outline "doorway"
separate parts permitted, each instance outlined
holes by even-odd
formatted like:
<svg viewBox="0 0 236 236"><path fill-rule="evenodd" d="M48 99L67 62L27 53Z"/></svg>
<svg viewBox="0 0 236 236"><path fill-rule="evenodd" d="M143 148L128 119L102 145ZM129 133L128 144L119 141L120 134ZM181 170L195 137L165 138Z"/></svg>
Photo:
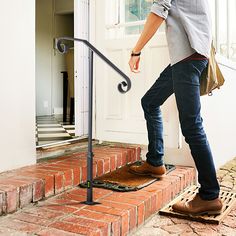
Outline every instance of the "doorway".
<svg viewBox="0 0 236 236"><path fill-rule="evenodd" d="M75 132L74 97L74 44L70 45L69 53L65 54L61 54L56 50L55 43L55 38L62 36L74 37L74 0L36 0L36 145L37 147L69 140L76 138Z"/></svg>

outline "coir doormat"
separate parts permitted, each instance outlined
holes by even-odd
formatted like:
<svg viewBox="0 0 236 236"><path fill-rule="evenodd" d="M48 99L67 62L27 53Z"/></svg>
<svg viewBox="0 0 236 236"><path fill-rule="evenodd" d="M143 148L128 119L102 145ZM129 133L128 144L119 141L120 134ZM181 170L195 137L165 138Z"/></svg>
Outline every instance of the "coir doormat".
<svg viewBox="0 0 236 236"><path fill-rule="evenodd" d="M191 220L205 223L218 224L219 224L230 211L236 202L236 193L233 192L223 191L220 192L220 197L223 203L223 207L222 212L220 215L211 215L205 214L200 216L196 216L183 214L173 211L172 206L174 204L181 201L182 202L187 202L193 199L196 194L198 191L199 187L197 186L192 186L192 187L188 189L184 192L162 209L161 209L159 213L163 215L174 217Z"/></svg>
<svg viewBox="0 0 236 236"><path fill-rule="evenodd" d="M149 185L158 180L158 178L156 178L149 176L140 176L129 172L129 170L130 166L135 165L141 165L142 163L143 162L139 161L132 164L128 164L114 171L101 176L93 180L93 186L96 187L104 188L116 191L123 192L132 191L136 191L145 187ZM171 171L175 169L175 165L166 164L165 167L166 165L167 174ZM81 187L87 188L87 183L81 183L80 186Z"/></svg>

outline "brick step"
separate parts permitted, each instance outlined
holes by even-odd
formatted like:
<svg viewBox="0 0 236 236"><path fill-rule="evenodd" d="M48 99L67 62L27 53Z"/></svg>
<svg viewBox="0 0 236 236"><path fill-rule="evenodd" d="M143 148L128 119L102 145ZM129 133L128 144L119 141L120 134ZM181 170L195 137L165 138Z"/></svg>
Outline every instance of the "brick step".
<svg viewBox="0 0 236 236"><path fill-rule="evenodd" d="M47 198L52 197L76 186L80 183L86 181L87 177L87 169L86 152L80 152L63 156L36 164L8 172L0 174L0 215L11 213L23 208L32 203L34 203ZM94 154L93 175L94 178L103 174L114 170L128 163L132 163L140 159L140 147L131 145L133 146L124 146L120 147L116 146L96 146L93 150Z"/></svg>
<svg viewBox="0 0 236 236"><path fill-rule="evenodd" d="M45 236L73 236L77 235L102 236L123 236L128 235L134 232L141 226L154 214L158 212L161 208L172 200L172 199L195 181L195 172L194 168L177 166L175 170L168 174L165 178L150 185L138 191L121 193L99 188L94 188L94 200L101 204L90 206L80 203L86 199L86 189L76 187L58 195L50 198L44 201L39 201L37 204L29 206L15 213L0 218L0 234L7 233L13 235L23 235L27 234Z"/></svg>

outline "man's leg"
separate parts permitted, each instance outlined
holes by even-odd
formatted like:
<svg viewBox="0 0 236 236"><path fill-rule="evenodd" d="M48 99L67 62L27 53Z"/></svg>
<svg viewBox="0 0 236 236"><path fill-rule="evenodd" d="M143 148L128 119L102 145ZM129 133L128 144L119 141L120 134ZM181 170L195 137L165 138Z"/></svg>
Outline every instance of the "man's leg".
<svg viewBox="0 0 236 236"><path fill-rule="evenodd" d="M149 144L148 147L147 159L146 162L155 167L164 165L163 160L164 151L163 144L163 128L161 112L160 107L173 92L173 84L171 66L169 65L160 75L160 76L153 85L146 93L141 100L141 103L143 108L147 126Z"/></svg>
<svg viewBox="0 0 236 236"><path fill-rule="evenodd" d="M204 129L202 124L202 120L200 112L201 107L200 102L199 79L201 74L203 70L207 65L207 60L191 60L193 61L180 62L172 66L172 71L174 90L176 98L179 113L179 117L183 134L187 143L189 144L193 158L195 162L198 172L198 180L201 186L199 192L201 199L206 200L212 200L218 198L219 194L219 185L216 177L216 173L212 155Z"/></svg>
<svg viewBox="0 0 236 236"><path fill-rule="evenodd" d="M130 166L130 172L140 175L150 175L154 177L162 177L165 175L166 171L163 161L164 150L163 145L163 127L161 114L160 107L171 94L173 94L173 85L171 68L169 65L160 75L160 76L153 85L146 93L141 100L142 105L147 125L148 137L149 143L148 147L147 160L140 166Z"/></svg>

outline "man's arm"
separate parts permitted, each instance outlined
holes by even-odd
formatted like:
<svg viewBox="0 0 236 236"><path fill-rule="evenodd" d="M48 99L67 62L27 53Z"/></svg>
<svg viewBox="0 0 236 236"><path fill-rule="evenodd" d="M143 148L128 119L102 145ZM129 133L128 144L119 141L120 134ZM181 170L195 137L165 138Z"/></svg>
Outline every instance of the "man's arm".
<svg viewBox="0 0 236 236"><path fill-rule="evenodd" d="M153 36L156 32L164 20L167 18L169 9L170 9L171 3L170 5L171 0L154 0L154 1L153 5L151 9L151 13L148 16L141 35L138 41L132 51L133 53L137 53L140 52L147 43ZM131 57L129 62L130 68L132 72L138 72L140 57L138 56L135 56Z"/></svg>
<svg viewBox="0 0 236 236"><path fill-rule="evenodd" d="M136 45L133 50L133 52L140 52L142 49L146 44L153 36L164 20L167 18L169 10L171 6L171 0L154 0L151 8L151 12L147 18L147 20L145 24L144 29Z"/></svg>
<svg viewBox="0 0 236 236"><path fill-rule="evenodd" d="M140 37L136 45L133 50L134 53L140 52L147 43L153 36L156 32L164 20L165 19L151 12L147 18L147 20L144 26L144 28Z"/></svg>

